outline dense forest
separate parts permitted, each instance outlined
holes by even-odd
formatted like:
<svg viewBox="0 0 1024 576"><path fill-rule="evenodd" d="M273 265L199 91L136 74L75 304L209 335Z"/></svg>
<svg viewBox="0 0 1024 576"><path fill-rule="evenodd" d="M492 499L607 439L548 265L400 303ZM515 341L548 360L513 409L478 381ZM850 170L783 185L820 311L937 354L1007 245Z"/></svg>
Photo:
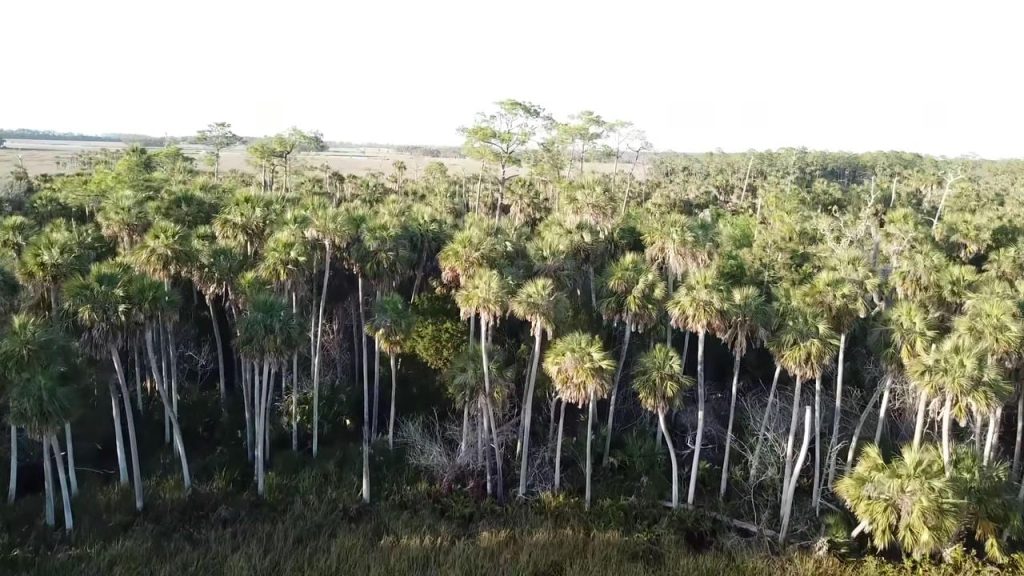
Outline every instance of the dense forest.
<svg viewBox="0 0 1024 576"><path fill-rule="evenodd" d="M0 512L0 562L17 569L137 574L156 559L177 575L206 564L243 573L473 573L485 564L517 573L622 573L635 564L653 572L851 573L940 560L1021 567L1023 482L1024 162L934 158L905 152L850 154L791 149L740 154L658 155L635 127L587 112L559 121L534 104L505 100L462 127L465 154L482 162L479 174L453 174L439 161L414 174L399 162L388 175L346 176L303 161L303 151L322 149L322 137L295 130L247 144L252 170L220 172L215 155L242 142L227 123L213 124L197 138L211 147L211 171L177 148L132 148L95 155L78 174L21 175L0 200L0 396L10 435L8 504ZM736 549L781 552L751 562Z"/></svg>

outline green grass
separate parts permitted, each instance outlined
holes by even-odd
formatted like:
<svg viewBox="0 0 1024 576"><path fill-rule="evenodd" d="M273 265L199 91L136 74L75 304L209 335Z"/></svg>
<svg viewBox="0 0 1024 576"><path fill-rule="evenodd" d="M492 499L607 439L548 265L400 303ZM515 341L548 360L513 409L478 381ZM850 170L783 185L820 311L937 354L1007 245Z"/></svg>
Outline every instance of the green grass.
<svg viewBox="0 0 1024 576"><path fill-rule="evenodd" d="M375 465L376 488L380 501L368 506L359 503L355 452L328 453L313 464L307 456L278 453L268 480L268 497L262 501L252 493L247 468L229 466L196 485L192 494L185 498L173 469L147 483L147 508L140 516L133 511L131 491L103 483L87 484L74 503L77 523L72 538L40 527L41 499L32 494L0 512L0 574L149 575L302 575L359 574L387 576L410 575L558 575L723 574L787 576L831 574L946 574L964 576L993 568L966 558L942 567L895 564L877 559L842 559L801 550L778 553L770 543L737 535L697 512L669 512L657 504L633 499L604 499L587 514L576 497L545 497L527 504L511 504L503 508L460 491L444 494L399 464L400 458L380 448Z"/></svg>

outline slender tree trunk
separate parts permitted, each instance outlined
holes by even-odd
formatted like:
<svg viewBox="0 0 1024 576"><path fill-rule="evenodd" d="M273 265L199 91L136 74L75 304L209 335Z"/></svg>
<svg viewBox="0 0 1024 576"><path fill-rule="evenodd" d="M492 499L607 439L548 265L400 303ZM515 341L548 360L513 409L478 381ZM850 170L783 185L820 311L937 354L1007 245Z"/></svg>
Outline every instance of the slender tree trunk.
<svg viewBox="0 0 1024 576"><path fill-rule="evenodd" d="M922 440L925 424L925 419L928 400L928 393L923 390L920 393L917 411L914 436L912 445L915 450L919 448Z"/></svg>
<svg viewBox="0 0 1024 576"><path fill-rule="evenodd" d="M886 416L890 397L892 378L892 374L887 374L883 384L882 400L880 404L878 420L874 437L874 443L879 446L882 434L885 424Z"/></svg>
<svg viewBox="0 0 1024 576"><path fill-rule="evenodd" d="M118 463L119 481L120 485L128 485L128 469L123 430L122 429L120 408L114 384L111 381L108 386L111 400L112 416L114 427L115 444Z"/></svg>
<svg viewBox="0 0 1024 576"><path fill-rule="evenodd" d="M589 398L588 415L586 469L585 507L586 511L590 509L592 490L592 461L593 459L591 446L593 433L593 423L596 417L596 397L595 392L591 389Z"/></svg>
<svg viewBox="0 0 1024 576"><path fill-rule="evenodd" d="M675 452L674 445L667 427L665 410L658 411L658 420L662 435L666 442L670 458L672 470L672 505L673 509L678 508L679 502L679 478L677 457Z"/></svg>
<svg viewBox="0 0 1024 576"><path fill-rule="evenodd" d="M73 528L73 519L71 507L71 496L69 493L69 478L65 475L64 463L59 443L56 434L50 434L48 438L44 440L44 443L48 441L51 445L56 462L56 466L62 497L65 532L70 533Z"/></svg>
<svg viewBox="0 0 1024 576"><path fill-rule="evenodd" d="M614 417L619 385L624 367L627 357L630 340L633 329L631 321L627 320L619 362L611 392L608 413L608 421L602 465L606 467L609 463L611 439L613 434L614 427Z"/></svg>
<svg viewBox="0 0 1024 576"><path fill-rule="evenodd" d="M136 507L138 511L142 511L144 503L143 487L135 423L124 370L120 358L119 352L115 346L111 345L110 352L114 365L123 405L128 429L129 443L131 454L132 476Z"/></svg>
<svg viewBox="0 0 1024 576"><path fill-rule="evenodd" d="M842 414L842 401L845 353L847 333L843 332L840 337L838 364L836 382L836 388L832 435L826 456L829 460L827 483L829 487L833 486L836 468L836 458L833 452L838 446L840 425Z"/></svg>
<svg viewBox="0 0 1024 576"><path fill-rule="evenodd" d="M736 354L734 359L733 374L730 401L730 408L727 428L725 452L723 462L720 486L720 498L724 498L726 493L729 473L729 465L731 445L737 395L738 391L738 382L741 360L741 356Z"/></svg>
<svg viewBox="0 0 1024 576"><path fill-rule="evenodd" d="M390 413L388 429L388 439L389 449L393 449L393 436L396 417L396 403L397 381L397 374L396 359L394 354L389 354L391 377L392 383L391 392Z"/></svg>
<svg viewBox="0 0 1024 576"><path fill-rule="evenodd" d="M369 453L370 447L369 436L370 432L369 407L368 351L368 346L365 325L363 283L363 278L361 273L357 275L359 316L362 350L363 386L363 434L362 457L363 464L362 477L362 498L364 503L370 503Z"/></svg>
<svg viewBox="0 0 1024 576"><path fill-rule="evenodd" d="M852 467L853 461L860 435L869 415L871 412L881 393L882 387L876 387L875 390L861 414L851 438L847 453L846 464L844 469L844 473L848 473Z"/></svg>
<svg viewBox="0 0 1024 576"><path fill-rule="evenodd" d="M792 474L794 453L795 436L799 421L799 410L802 382L802 378L797 376L795 383L791 413L791 420L787 438L784 473L783 488L781 502L780 515L784 515L786 492Z"/></svg>
<svg viewBox="0 0 1024 576"><path fill-rule="evenodd" d="M11 424L10 429L10 468L9 473L8 504L14 503L17 494L18 460L18 446L17 427Z"/></svg>
<svg viewBox="0 0 1024 576"><path fill-rule="evenodd" d="M534 348L528 383L523 405L522 425L523 431L521 435L522 441L522 446L520 466L520 475L519 494L520 498L525 496L527 489L527 478L529 455L529 444L532 419L532 408L535 385L541 350L543 331L540 326L534 326Z"/></svg>
<svg viewBox="0 0 1024 576"><path fill-rule="evenodd" d="M667 318L666 321L666 345L670 347L672 346L672 336L673 330L671 318ZM674 276L670 270L667 274L667 294L671 295L675 292L673 288Z"/></svg>
<svg viewBox="0 0 1024 576"><path fill-rule="evenodd" d="M246 358L241 358L240 364L242 375L242 386L245 417L246 433L246 441L247 457L251 463L254 459L254 424L253 417L255 400L254 395L254 379L251 375L251 362Z"/></svg>
<svg viewBox="0 0 1024 576"><path fill-rule="evenodd" d="M157 362L153 339L153 330L151 325L146 327L146 342L147 352L152 369L152 375L155 382L166 414L168 414L171 422L173 438L180 461L185 492L189 492L191 488L191 479L186 455L180 428L178 424L178 419L174 414L165 384L157 370Z"/></svg>
<svg viewBox="0 0 1024 576"><path fill-rule="evenodd" d="M263 441L262 398L263 398L262 389L263 385L262 380L266 378L266 374L261 378L260 371L257 363L254 363L253 391L255 426L255 457L253 461L253 469L254 479L257 485L257 494L263 496L262 473L262 469L264 464L263 453L265 445Z"/></svg>
<svg viewBox="0 0 1024 576"><path fill-rule="evenodd" d="M460 448L459 452L460 456L464 456L467 450L469 419L469 403L467 402L463 408L462 432L461 435Z"/></svg>
<svg viewBox="0 0 1024 576"><path fill-rule="evenodd" d="M782 524L779 535L778 541L780 545L784 543L791 516L792 505L800 469L801 469L806 458L809 444L811 429L811 409L808 405L804 412L804 434L800 451L795 468L795 470L785 489L784 501L782 517Z"/></svg>
<svg viewBox="0 0 1024 576"><path fill-rule="evenodd" d="M686 371L686 366L691 333L688 331L684 331L684 344L683 351L681 359L681 370L684 376Z"/></svg>
<svg viewBox="0 0 1024 576"><path fill-rule="evenodd" d="M322 350L322 335L323 323L330 272L331 251L332 247L330 242L325 242L325 256L323 280L317 317L316 339L315 354L313 360L313 440L312 449L313 457L317 457L319 442L319 379ZM359 284L359 301L360 318L362 315L362 280L360 275ZM364 338L364 363L365 361L365 336ZM364 498L369 497L367 492Z"/></svg>
<svg viewBox="0 0 1024 576"><path fill-rule="evenodd" d="M142 380L143 369L142 365L141 356L139 352L139 343L136 338L135 344L132 348L133 350L135 374L136 401L140 413L140 417L144 415L143 409Z"/></svg>
<svg viewBox="0 0 1024 576"><path fill-rule="evenodd" d="M79 490L78 485L72 432L70 422L65 421L64 426L65 439L67 450L67 461L71 493L73 497L78 495Z"/></svg>
<svg viewBox="0 0 1024 576"><path fill-rule="evenodd" d="M485 399L481 398L479 402L480 422L481 433L478 437L478 441L481 446L481 453L485 471L486 494L489 499L494 494L494 485L492 481L491 452L489 448L482 448L486 438L490 438L490 428L485 403Z"/></svg>
<svg viewBox="0 0 1024 576"><path fill-rule="evenodd" d="M504 498L501 449L491 397L491 387L489 369L487 330L488 324L485 315L480 316L480 340L486 396L485 400L486 416L490 423L492 440L494 444L495 466L496 495L499 502L503 502Z"/></svg>
<svg viewBox="0 0 1024 576"><path fill-rule="evenodd" d="M561 456L564 425L565 407L565 401L561 401L560 414L558 422L556 448L555 463L554 490L555 494L559 492L560 486Z"/></svg>
<svg viewBox="0 0 1024 576"><path fill-rule="evenodd" d="M378 432L379 399L381 363L380 360L380 349L379 342L374 337L374 359L375 369L374 374L373 401L371 423L371 438L377 438Z"/></svg>
<svg viewBox="0 0 1024 576"><path fill-rule="evenodd" d="M164 342L165 338L165 334L160 326L162 326L162 320L157 320L158 327L154 339L160 355L160 371L161 379L158 387L168 383L169 381L167 353L168 349ZM164 438L165 444L171 444L171 430L169 413L164 412Z"/></svg>
<svg viewBox="0 0 1024 576"><path fill-rule="evenodd" d="M44 515L46 525L51 528L55 526L53 470L51 459L51 444L44 438L42 442L43 446L44 489Z"/></svg>
<svg viewBox="0 0 1024 576"><path fill-rule="evenodd" d="M593 264L589 263L587 267L590 287L590 292L592 308L593 311L597 311L596 285L595 278L595 273Z"/></svg>
<svg viewBox="0 0 1024 576"><path fill-rule="evenodd" d="M701 446L703 438L705 411L705 373L704 358L706 331L701 330L698 334L698 376L697 380L698 390L698 409L697 430L695 440L687 502L688 508L693 506L700 459Z"/></svg>
<svg viewBox="0 0 1024 576"><path fill-rule="evenodd" d="M951 464L951 448L950 439L951 425L952 397L948 392L945 396L942 415L942 456L947 478L951 476L952 471Z"/></svg>
<svg viewBox="0 0 1024 576"><path fill-rule="evenodd" d="M219 393L222 410L226 410L227 403L226 390L225 362L223 344L218 320L213 303L213 297L209 295L206 299L210 316L217 349L219 385Z"/></svg>
<svg viewBox="0 0 1024 576"><path fill-rule="evenodd" d="M1014 452L1011 477L1011 481L1015 481L1019 476L1021 460L1022 442L1024 442L1024 387L1018 385L1017 419Z"/></svg>
<svg viewBox="0 0 1024 576"><path fill-rule="evenodd" d="M999 426L1001 422L1001 407L998 407L990 412L989 417L989 423L983 459L983 464L988 464L995 456L995 452L997 444L998 432Z"/></svg>
<svg viewBox="0 0 1024 576"><path fill-rule="evenodd" d="M171 323L167 321L166 325L168 352L169 368L171 379L171 386L170 390L173 415L176 419L179 414L178 406L179 402L178 385L177 350L173 328Z"/></svg>
<svg viewBox="0 0 1024 576"><path fill-rule="evenodd" d="M821 415L820 404L822 375L820 373L815 377L814 410L814 424L815 430L814 434L815 455L812 494L812 501L814 505L816 517L820 512L820 507L821 485L820 486L821 472Z"/></svg>
<svg viewBox="0 0 1024 576"><path fill-rule="evenodd" d="M269 406L273 387L274 375L275 370L272 368L269 360L264 359L264 368L261 387L263 396L261 403L262 412L258 416L262 424L262 433L259 440L262 448L262 454L259 460L260 467L259 490L260 496L265 495L266 464L269 459ZM270 369L268 379L268 367Z"/></svg>
<svg viewBox="0 0 1024 576"><path fill-rule="evenodd" d="M750 474L751 478L755 475L766 430L768 421L771 411L772 404L775 396L779 379L781 372L781 366L777 365L774 374L768 398L766 404L765 411L760 423L754 451L751 461Z"/></svg>

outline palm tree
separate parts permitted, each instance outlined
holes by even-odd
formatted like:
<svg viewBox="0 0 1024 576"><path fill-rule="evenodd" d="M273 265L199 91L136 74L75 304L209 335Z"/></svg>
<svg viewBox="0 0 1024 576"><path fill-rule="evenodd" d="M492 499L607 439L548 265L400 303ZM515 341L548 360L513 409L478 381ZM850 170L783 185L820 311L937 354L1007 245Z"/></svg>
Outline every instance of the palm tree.
<svg viewBox="0 0 1024 576"><path fill-rule="evenodd" d="M697 378L698 400L698 418L687 501L688 506L693 506L704 430L705 404L705 368L704 357L706 336L709 331L720 332L724 322L725 302L723 296L723 290L715 270L710 267L693 271L671 299L666 307L672 321L673 326L694 332L698 335L698 373Z"/></svg>
<svg viewBox="0 0 1024 576"><path fill-rule="evenodd" d="M195 261L190 268L191 280L203 294L210 316L215 341L218 360L218 388L222 408L226 410L227 394L225 349L215 306L216 300L220 299L222 306L229 307L230 287L239 276L246 264L244 254L236 248L215 240L210 242L196 241L193 247Z"/></svg>
<svg viewBox="0 0 1024 576"><path fill-rule="evenodd" d="M667 444L672 467L672 507L677 509L679 501L678 463L671 436L666 423L666 412L677 405L681 399L680 392L693 386L694 381L691 377L683 375L681 358L677 352L667 344L657 344L654 348L641 355L633 369L633 386L643 407L657 415L660 428Z"/></svg>
<svg viewBox="0 0 1024 576"><path fill-rule="evenodd" d="M152 378L162 402L167 420L169 420L175 449L180 461L185 492L189 492L191 488L191 478L181 430L179 424L177 415L173 408L168 387L159 368L154 338L154 327L160 327L163 318L173 314L178 307L176 294L168 290L163 282L145 275L136 275L132 279L128 288L129 300L135 323L140 326L143 333Z"/></svg>
<svg viewBox="0 0 1024 576"><path fill-rule="evenodd" d="M519 436L521 444L519 496L524 498L527 488L527 469L529 457L529 446L533 399L543 337L546 332L550 340L554 329L555 319L567 305L566 297L555 288L554 282L548 278L539 277L530 280L524 284L510 301L509 309L511 314L523 321L530 323L534 342L530 366L527 377L528 381L525 387Z"/></svg>
<svg viewBox="0 0 1024 576"><path fill-rule="evenodd" d="M916 302L908 300L902 300L895 303L884 315L881 335L885 342L883 357L891 373L898 369L905 371L908 364L927 353L937 337L938 317ZM875 436L875 444L879 444L886 417L892 376L886 378L879 411L879 418ZM922 393L919 399L914 445L918 447L923 433L924 411L927 406L927 393Z"/></svg>
<svg viewBox="0 0 1024 576"><path fill-rule="evenodd" d="M871 543L876 549L885 550L895 543L905 553L910 553L916 558L927 556L942 550L960 527L959 505L952 482L945 474L941 456L935 446L930 444L917 448L903 445L900 455L887 463L877 445L869 444L864 450L854 470L836 483L836 492L858 519L859 524L853 533L854 537L863 532L871 534Z"/></svg>
<svg viewBox="0 0 1024 576"><path fill-rule="evenodd" d="M260 294L253 297L238 321L238 344L240 352L254 361L254 397L256 420L255 478L259 496L265 495L265 462L268 456L265 451L269 446L269 407L273 385L272 368L294 353L301 344L302 330L297 318L285 301L267 294Z"/></svg>
<svg viewBox="0 0 1024 576"><path fill-rule="evenodd" d="M751 286L739 286L732 289L729 294L724 321L721 327L725 330L721 335L723 341L727 342L734 355L733 376L730 400L730 407L726 437L726 444L720 484L720 497L724 498L727 488L731 447L741 359L749 348L763 342L767 337L767 328L770 323L770 310L759 290Z"/></svg>
<svg viewBox="0 0 1024 576"><path fill-rule="evenodd" d="M480 320L480 342L485 388L485 424L490 426L495 457L495 467L496 493L499 501L503 501L502 456L491 397L491 389L489 371L487 329L490 324L497 321L501 316L508 298L508 291L505 281L496 271L489 269L479 269L467 280L456 294L456 302L461 311L462 319L468 319L478 315Z"/></svg>
<svg viewBox="0 0 1024 576"><path fill-rule="evenodd" d="M122 403L127 424L131 455L132 476L136 507L140 512L143 507L143 490L135 423L131 400L120 355L120 350L126 338L131 318L130 304L128 291L131 273L124 265L112 262L93 264L87 276L78 276L64 285L64 305L83 330L83 345L98 358L108 357L112 360L119 388L110 387L110 391L119 463L120 480L123 485L128 481L127 466L125 462L123 435L121 429L121 411L118 404L118 396Z"/></svg>
<svg viewBox="0 0 1024 576"><path fill-rule="evenodd" d="M116 191L103 200L100 210L97 214L96 219L104 236L116 242L120 251L124 254L128 253L141 238L149 224L150 217L147 211L147 195L131 190L125 189Z"/></svg>
<svg viewBox="0 0 1024 576"><path fill-rule="evenodd" d="M374 338L381 350L389 356L390 368L392 380L390 415L388 429L388 440L389 448L393 448L393 436L396 413L397 369L396 357L403 352L411 335L414 320L411 312L403 298L396 294L392 293L379 298L374 304L373 315L366 327L367 332Z"/></svg>
<svg viewBox="0 0 1024 576"><path fill-rule="evenodd" d="M603 278L603 283L607 296L600 301L600 308L604 318L617 322L622 321L625 325L622 348L612 387L609 405L607 431L602 465L607 466L610 455L611 439L614 428L614 417L619 385L627 357L631 334L635 331L641 331L655 322L666 294L665 284L653 267L646 262L641 254L634 252L628 252L610 265Z"/></svg>
<svg viewBox="0 0 1024 576"><path fill-rule="evenodd" d="M695 262L695 253L693 249L694 237L687 225L685 215L673 212L652 214L643 233L643 240L645 247L645 255L648 261L662 269L666 276L668 284L668 293L673 293L673 282L682 276L688 266ZM666 344L671 345L672 331L670 320L666 330Z"/></svg>
<svg viewBox="0 0 1024 576"><path fill-rule="evenodd" d="M50 459L51 449L56 462L62 496L65 530L69 532L73 529L73 518L70 504L71 494L57 433L62 424L70 420L76 400L72 383L76 369L76 354L69 341L56 327L52 320L46 321L27 315L20 314L12 317L10 325L0 343L0 378L6 386L10 405L9 417L12 425L24 428L32 438L38 439L42 443L45 490L45 519L48 526L55 525L53 480Z"/></svg>
<svg viewBox="0 0 1024 576"><path fill-rule="evenodd" d="M807 308L807 302L803 300L804 296L798 288L793 294L793 301L786 311L776 347L779 351L777 362L788 372L796 378L790 425L787 438L783 487L783 509L787 508L785 492L799 471L794 471L794 446L799 417L800 397L802 382L814 378L816 383L815 402L815 437L816 454L814 484L815 488L814 501L818 505L818 493L817 489L820 471L820 415L819 407L820 379L826 365L835 354L836 345L834 333L829 325L818 318L818 312Z"/></svg>
<svg viewBox="0 0 1024 576"><path fill-rule="evenodd" d="M591 445L597 400L606 396L609 388L611 372L615 365L597 336L579 332L573 332L554 341L545 356L544 369L554 384L563 402L575 404L582 407L584 403L588 404L588 422L585 475L586 479L585 506L589 511L591 500L592 454ZM565 412L559 424L559 430L557 454L561 452L561 430ZM556 487L558 483L558 458L556 454Z"/></svg>

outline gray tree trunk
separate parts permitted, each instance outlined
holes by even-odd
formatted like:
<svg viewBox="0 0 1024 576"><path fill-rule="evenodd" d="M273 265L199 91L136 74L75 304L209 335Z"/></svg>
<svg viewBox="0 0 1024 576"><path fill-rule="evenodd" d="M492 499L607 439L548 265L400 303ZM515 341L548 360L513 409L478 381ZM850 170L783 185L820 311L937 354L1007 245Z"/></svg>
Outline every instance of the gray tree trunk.
<svg viewBox="0 0 1024 576"><path fill-rule="evenodd" d="M921 390L918 405L912 446L915 450L919 448L922 440L924 430L925 420L928 398L928 392Z"/></svg>
<svg viewBox="0 0 1024 576"><path fill-rule="evenodd" d="M814 402L814 437L815 453L812 495L812 502L814 506L816 515L820 514L820 505L821 487L820 483L821 475L821 425L822 421L820 405L822 376L819 372L815 379Z"/></svg>
<svg viewBox="0 0 1024 576"><path fill-rule="evenodd" d="M213 329L217 351L218 365L218 373L219 379L218 384L218 388L222 410L226 410L226 387L225 362L222 338L218 321L217 319L212 296L207 296L206 299Z"/></svg>
<svg viewBox="0 0 1024 576"><path fill-rule="evenodd" d="M488 324L485 316L481 315L480 322L480 338L485 388L485 399L486 417L490 423L491 439L494 443L495 465L495 477L496 495L499 502L504 502L501 449L497 429L497 423L494 417L493 405L491 399L491 389L489 369L487 330Z"/></svg>
<svg viewBox="0 0 1024 576"><path fill-rule="evenodd" d="M799 421L799 410L802 382L802 378L798 376L795 382L790 426L788 431L785 458L783 489L781 500L780 515L784 515L786 493L786 489L789 483L793 468L793 464L795 437L796 432Z"/></svg>
<svg viewBox="0 0 1024 576"><path fill-rule="evenodd" d="M625 333L623 339L623 343L617 370L611 391L608 413L608 421L606 433L602 466L607 466L609 462L611 438L612 438L614 426L614 417L619 385L626 360L627 359L628 349L633 328L631 321L627 321Z"/></svg>
<svg viewBox="0 0 1024 576"><path fill-rule="evenodd" d="M370 503L369 452L370 448L369 435L370 431L369 410L368 348L365 326L363 281L361 273L357 275L359 316L362 350L363 386L363 431L362 462L363 466L361 495L364 503Z"/></svg>
<svg viewBox="0 0 1024 576"><path fill-rule="evenodd" d="M781 372L781 366L777 365L774 374L768 398L766 404L765 411L760 423L754 451L751 461L750 476L754 478L759 460L760 454L767 425Z"/></svg>
<svg viewBox="0 0 1024 576"><path fill-rule="evenodd" d="M591 390L589 396L587 435L586 450L587 450L586 459L586 477L585 500L585 509L590 510L592 490L592 462L593 458L591 449L593 432L593 422L596 416L596 401L595 392Z"/></svg>
<svg viewBox="0 0 1024 576"><path fill-rule="evenodd" d="M108 386L111 400L112 412L112 417L114 426L114 430L116 454L118 462L119 485L128 485L128 468L121 419L120 408L117 396L117 392L112 381Z"/></svg>
<svg viewBox="0 0 1024 576"><path fill-rule="evenodd" d="M319 307L317 315L317 320L315 354L313 360L313 445L312 449L313 457L317 457L319 441L318 427L319 423L319 379L322 350L322 330L330 272L331 250L331 242L325 242L325 256L323 282L321 290ZM359 307L360 319L362 316L362 279L360 274L359 283ZM363 340L364 350L364 364L365 362L365 335ZM364 498L369 497L367 492Z"/></svg>
<svg viewBox="0 0 1024 576"><path fill-rule="evenodd" d="M534 347L531 367L529 373L529 379L524 399L522 420L521 424L522 428L521 439L522 448L520 456L520 471L519 498L525 497L527 489L527 479L529 452L530 431L532 420L532 408L535 384L539 362L543 333L541 326L534 326Z"/></svg>
<svg viewBox="0 0 1024 576"><path fill-rule="evenodd" d="M720 498L724 498L727 490L732 433L734 422L737 393L738 393L738 380L741 361L741 356L735 354L733 370L733 376L730 400L730 408L727 428L725 452L723 462L720 486Z"/></svg>
<svg viewBox="0 0 1024 576"><path fill-rule="evenodd" d="M881 403L879 409L879 414L874 437L874 443L879 446L884 427L889 403L892 379L892 374L887 374L883 384L883 389Z"/></svg>
<svg viewBox="0 0 1024 576"><path fill-rule="evenodd" d="M804 434L798 459L793 474L785 488L785 492L783 502L782 525L780 531L778 541L780 545L784 543L791 516L792 505L800 469L802 468L807 455L811 432L811 408L807 405L804 412Z"/></svg>
<svg viewBox="0 0 1024 576"><path fill-rule="evenodd" d="M659 411L658 416L659 425L662 432L663 437L666 442L670 458L672 470L672 509L678 508L679 502L679 478L677 457L675 452L674 445L667 427L666 420L666 416L664 411Z"/></svg>
<svg viewBox="0 0 1024 576"><path fill-rule="evenodd" d="M51 444L45 439L43 439L43 457L44 479L44 516L46 525L52 528L55 524L54 497L53 476L53 470L51 460Z"/></svg>
<svg viewBox="0 0 1024 576"><path fill-rule="evenodd" d="M141 474L140 461L133 411L124 371L117 348L110 345L110 350L116 373L127 424L132 465L132 476L136 507L138 511L142 510L144 505L143 494L143 486Z"/></svg>
<svg viewBox="0 0 1024 576"><path fill-rule="evenodd" d="M560 488L561 456L564 425L565 407L565 401L561 401L560 414L558 421L556 446L555 465L554 488L554 492L558 493Z"/></svg>
<svg viewBox="0 0 1024 576"><path fill-rule="evenodd" d="M9 477L8 500L9 505L15 501L17 493L18 454L18 448L17 427L11 424L10 429L10 464Z"/></svg>
<svg viewBox="0 0 1024 576"><path fill-rule="evenodd" d="M78 495L79 490L78 485L72 433L70 422L65 421L64 426L65 441L67 446L67 462L71 493L73 497Z"/></svg>
<svg viewBox="0 0 1024 576"><path fill-rule="evenodd" d="M845 356L846 341L847 335L845 332L840 335L840 340L836 384L835 403L833 417L833 424L832 435L827 453L829 461L827 480L827 484L829 487L833 486L836 469L836 459L832 452L837 449L839 440L839 431L842 414L842 402Z"/></svg>
<svg viewBox="0 0 1024 576"><path fill-rule="evenodd" d="M390 409L390 414L388 428L388 439L389 449L393 449L393 436L396 417L396 403L397 381L397 374L396 359L394 354L390 354L389 357L392 384L391 388Z"/></svg>
<svg viewBox="0 0 1024 576"><path fill-rule="evenodd" d="M173 440L175 444L181 467L185 492L189 492L191 488L191 480L187 458L177 417L174 414L170 399L165 384L156 368L157 364L153 338L153 331L152 326L146 326L146 345L151 367L153 367L152 376L157 387L164 409L170 420L172 429Z"/></svg>
<svg viewBox="0 0 1024 576"><path fill-rule="evenodd" d="M852 467L854 457L861 432L874 405L877 401L881 393L882 387L877 387L864 409L853 432L847 453L847 457L844 472L848 473Z"/></svg>
<svg viewBox="0 0 1024 576"><path fill-rule="evenodd" d="M705 413L705 373L704 358L706 331L701 331L698 335L698 375L697 379L698 391L698 410L697 427L687 500L688 507L693 507L700 459L701 446L703 438Z"/></svg>
<svg viewBox="0 0 1024 576"><path fill-rule="evenodd" d="M73 528L73 519L71 507L71 496L69 493L69 480L65 473L64 467L64 463L59 443L55 434L51 434L44 442L49 442L53 450L53 453L56 460L56 466L62 497L65 532L70 533Z"/></svg>

